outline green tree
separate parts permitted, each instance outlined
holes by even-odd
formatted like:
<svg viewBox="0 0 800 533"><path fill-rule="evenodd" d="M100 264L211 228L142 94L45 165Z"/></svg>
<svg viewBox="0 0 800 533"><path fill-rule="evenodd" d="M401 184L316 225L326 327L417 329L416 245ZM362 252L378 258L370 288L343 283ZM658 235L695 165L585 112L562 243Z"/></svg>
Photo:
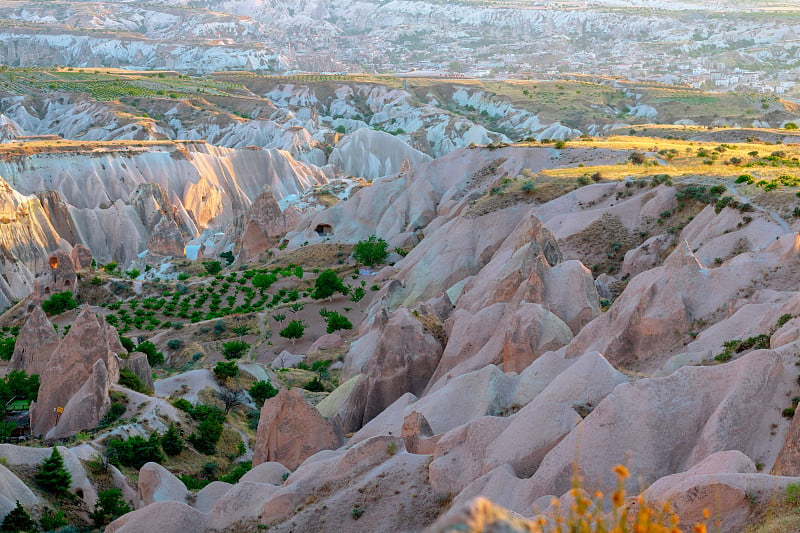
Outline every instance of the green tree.
<svg viewBox="0 0 800 533"><path fill-rule="evenodd" d="M7 361L11 359L14 351L16 342L16 338L12 336L6 337L0 337L0 359Z"/></svg>
<svg viewBox="0 0 800 533"><path fill-rule="evenodd" d="M784 127L787 130L796 130L799 128L798 127L797 123L791 122L787 122Z"/></svg>
<svg viewBox="0 0 800 533"><path fill-rule="evenodd" d="M284 338L292 340L292 344L294 344L296 340L302 338L302 337L307 326L300 320L292 320L286 327L279 331L279 335Z"/></svg>
<svg viewBox="0 0 800 533"><path fill-rule="evenodd" d="M33 401L37 399L40 382L39 375L35 374L29 376L24 370L15 370L8 373L4 378L0 379L0 402L4 405L10 400L15 399Z"/></svg>
<svg viewBox="0 0 800 533"><path fill-rule="evenodd" d="M70 472L65 469L63 458L54 445L50 457L43 461L34 477L38 485L43 489L50 492L61 495L67 495L72 481Z"/></svg>
<svg viewBox="0 0 800 533"><path fill-rule="evenodd" d="M354 287L350 292L350 301L357 303L361 301L366 294L366 290L362 287Z"/></svg>
<svg viewBox="0 0 800 533"><path fill-rule="evenodd" d="M110 440L107 445L106 454L112 464L118 466L122 465L131 467L139 470L146 462L162 463L165 459L164 455L161 449L160 436L155 432L147 439L139 435L135 435L125 440L119 439Z"/></svg>
<svg viewBox="0 0 800 533"><path fill-rule="evenodd" d="M134 352L136 349L136 344L129 338L124 336L120 336L120 341L123 347L130 353Z"/></svg>
<svg viewBox="0 0 800 533"><path fill-rule="evenodd" d="M323 392L325 389L324 385L319 377L315 376L315 377L308 381L303 387L305 389L312 392Z"/></svg>
<svg viewBox="0 0 800 533"><path fill-rule="evenodd" d="M99 492L95 509L90 515L98 527L106 525L117 518L131 511L130 506L126 503L122 497L122 491L117 488L112 488Z"/></svg>
<svg viewBox="0 0 800 533"><path fill-rule="evenodd" d="M180 454L184 447L184 442L175 426L172 422L168 429L161 438L161 443L163 451L170 456L175 456Z"/></svg>
<svg viewBox="0 0 800 533"><path fill-rule="evenodd" d="M250 348L250 344L241 340L233 340L222 344L222 353L226 359L236 359L242 357Z"/></svg>
<svg viewBox="0 0 800 533"><path fill-rule="evenodd" d="M77 302L73 297L73 293L70 291L66 291L54 294L48 299L42 302L42 310L49 315L57 315L67 310L73 309L77 307Z"/></svg>
<svg viewBox="0 0 800 533"><path fill-rule="evenodd" d="M273 397L277 395L278 391L269 381L257 381L252 385L248 391L257 406L261 407L265 401L265 400Z"/></svg>
<svg viewBox="0 0 800 533"><path fill-rule="evenodd" d="M35 523L30 516L21 505L18 499L15 508L7 514L0 526L0 531L13 533L24 532L36 532L37 528Z"/></svg>
<svg viewBox="0 0 800 533"><path fill-rule="evenodd" d="M220 254L221 258L225 259L227 265L231 265L234 261L234 256L232 252L233 251L227 251Z"/></svg>
<svg viewBox="0 0 800 533"><path fill-rule="evenodd" d="M162 352L158 351L154 343L150 341L144 341L136 347L136 350L145 354L151 367L163 364L164 362L164 356Z"/></svg>
<svg viewBox="0 0 800 533"><path fill-rule="evenodd" d="M218 261L207 261L203 263L203 264L208 274L212 276L218 274L222 269L222 264Z"/></svg>
<svg viewBox="0 0 800 533"><path fill-rule="evenodd" d="M39 520L41 527L44 531L54 531L59 529L67 524L65 513L60 509L55 510L47 508L42 513Z"/></svg>
<svg viewBox="0 0 800 533"><path fill-rule="evenodd" d="M342 281L332 269L327 269L320 273L316 280L312 296L316 299L320 299L327 298L332 299L332 297L337 291L345 295L350 289L344 285Z"/></svg>
<svg viewBox="0 0 800 533"><path fill-rule="evenodd" d="M372 235L368 239L360 241L355 245L353 253L355 260L369 267L382 263L388 255L387 249L388 245L384 239Z"/></svg>
<svg viewBox="0 0 800 533"><path fill-rule="evenodd" d="M277 275L274 273L260 273L255 275L252 279L252 284L254 288L264 289L268 289L271 285L277 281Z"/></svg>
<svg viewBox="0 0 800 533"><path fill-rule="evenodd" d="M144 394L148 394L150 392L140 378L133 372L127 368L120 368L120 374L119 385L120 385L134 391Z"/></svg>
<svg viewBox="0 0 800 533"><path fill-rule="evenodd" d="M233 378L239 375L239 369L235 361L229 361L227 362L219 362L214 366L213 371L214 375L221 380L228 378Z"/></svg>
<svg viewBox="0 0 800 533"><path fill-rule="evenodd" d="M213 410L209 409L199 425L197 433L192 433L188 438L189 441L198 451L207 455L212 455L216 453L216 445L222 435L223 427L224 415L222 411L218 409Z"/></svg>
<svg viewBox="0 0 800 533"><path fill-rule="evenodd" d="M339 330L348 330L353 328L353 325L347 317L334 311L327 314L326 319L327 324L326 331L329 334Z"/></svg>

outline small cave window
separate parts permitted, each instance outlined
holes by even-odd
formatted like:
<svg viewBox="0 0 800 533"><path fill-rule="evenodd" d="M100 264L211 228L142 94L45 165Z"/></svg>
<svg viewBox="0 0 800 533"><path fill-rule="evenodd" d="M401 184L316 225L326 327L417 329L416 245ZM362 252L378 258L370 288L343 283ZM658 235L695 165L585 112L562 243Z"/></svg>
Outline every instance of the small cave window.
<svg viewBox="0 0 800 533"><path fill-rule="evenodd" d="M44 290L44 294L50 294L50 287L45 287Z"/></svg>
<svg viewBox="0 0 800 533"><path fill-rule="evenodd" d="M53 269L57 269L58 267L58 260L57 256L51 256L49 259L49 266Z"/></svg>
<svg viewBox="0 0 800 533"><path fill-rule="evenodd" d="M316 233L321 236L328 236L333 235L333 227L328 224L318 224L315 229Z"/></svg>
<svg viewBox="0 0 800 533"><path fill-rule="evenodd" d="M64 282L64 286L69 286L71 285L70 280L65 280Z"/></svg>

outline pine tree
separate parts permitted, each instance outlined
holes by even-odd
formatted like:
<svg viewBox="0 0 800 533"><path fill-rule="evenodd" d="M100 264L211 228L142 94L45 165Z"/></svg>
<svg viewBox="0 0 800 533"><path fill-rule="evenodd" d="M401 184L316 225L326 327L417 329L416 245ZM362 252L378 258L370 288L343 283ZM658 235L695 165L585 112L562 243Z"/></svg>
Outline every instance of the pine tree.
<svg viewBox="0 0 800 533"><path fill-rule="evenodd" d="M130 507L122 497L122 493L120 489L112 488L107 490L99 492L95 511L90 514L96 525L101 526L105 525L122 515L131 511Z"/></svg>
<svg viewBox="0 0 800 533"><path fill-rule="evenodd" d="M161 439L161 444L162 448L167 455L174 456L180 454L184 447L184 443L173 423L169 427Z"/></svg>
<svg viewBox="0 0 800 533"><path fill-rule="evenodd" d="M0 526L0 531L13 533L22 532L33 532L37 531L36 525L30 516L21 505L18 499L15 508L7 514Z"/></svg>
<svg viewBox="0 0 800 533"><path fill-rule="evenodd" d="M72 480L71 475L65 468L63 459L56 447L53 447L50 457L44 460L35 476L36 482L44 489L53 493L67 495Z"/></svg>

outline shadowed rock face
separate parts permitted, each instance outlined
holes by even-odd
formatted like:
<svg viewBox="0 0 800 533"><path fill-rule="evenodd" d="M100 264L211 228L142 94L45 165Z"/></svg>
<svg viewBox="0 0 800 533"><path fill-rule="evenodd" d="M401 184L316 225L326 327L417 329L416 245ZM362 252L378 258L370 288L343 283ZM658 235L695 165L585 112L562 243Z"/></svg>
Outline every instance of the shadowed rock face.
<svg viewBox="0 0 800 533"><path fill-rule="evenodd" d="M262 408L258 426L255 450L253 461L255 465L270 461L279 462L291 470L295 470L301 462L318 451L338 447L340 442L331 424L322 417L317 410L306 401L298 388L289 390L281 390L278 395L266 401Z"/></svg>
<svg viewBox="0 0 800 533"><path fill-rule="evenodd" d="M33 435L47 435L51 438L63 437L97 425L109 406L108 386L119 381L119 363L116 355L125 351L114 328L100 321L87 305L78 316L69 332L60 342L52 353L40 378L40 388L37 401L31 408L31 426ZM56 424L57 414L55 410L59 407L64 408L63 420Z"/></svg>
<svg viewBox="0 0 800 533"><path fill-rule="evenodd" d="M42 374L46 369L51 355L61 341L61 337L57 334L41 308L38 304L33 309L26 322L20 331L9 366L10 370L23 370L29 374Z"/></svg>
<svg viewBox="0 0 800 533"><path fill-rule="evenodd" d="M266 186L258 195L247 210L234 224L234 229L236 245L240 253L240 260L245 262L257 259L260 254L270 248L276 246L288 230L292 228L299 218L293 207L282 212L270 187Z"/></svg>

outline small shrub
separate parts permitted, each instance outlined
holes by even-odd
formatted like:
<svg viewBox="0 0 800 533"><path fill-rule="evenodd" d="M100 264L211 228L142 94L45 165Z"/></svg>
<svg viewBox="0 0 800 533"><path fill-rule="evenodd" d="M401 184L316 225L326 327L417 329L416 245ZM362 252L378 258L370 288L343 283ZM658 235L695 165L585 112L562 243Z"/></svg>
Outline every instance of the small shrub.
<svg viewBox="0 0 800 533"><path fill-rule="evenodd" d="M327 314L326 321L327 323L326 332L330 334L340 330L349 330L353 328L353 325L347 317L342 315L337 312L331 312Z"/></svg>
<svg viewBox="0 0 800 533"><path fill-rule="evenodd" d="M230 361L226 362L219 362L214 366L213 371L214 375L219 379L224 380L227 378L233 378L239 375L239 369L235 361Z"/></svg>
<svg viewBox="0 0 800 533"><path fill-rule="evenodd" d="M300 320L292 320L287 326L279 331L279 335L284 338L289 339L294 343L297 339L301 339L307 326Z"/></svg>
<svg viewBox="0 0 800 533"><path fill-rule="evenodd" d="M150 341L144 341L138 345L135 350L144 353L147 357L149 363L151 367L163 364L164 362L164 356L162 352L158 351L154 343Z"/></svg>
<svg viewBox="0 0 800 533"><path fill-rule="evenodd" d="M120 368L120 375L119 384L124 387L143 394L147 394L150 392L140 378L133 372L127 368Z"/></svg>
<svg viewBox="0 0 800 533"><path fill-rule="evenodd" d="M315 377L308 381L303 387L306 390L313 392L325 392L325 386L316 375Z"/></svg>
<svg viewBox="0 0 800 533"><path fill-rule="evenodd" d="M388 244L385 240L372 234L368 239L360 241L355 245L353 255L355 260L369 267L382 263L388 255L387 249Z"/></svg>
<svg viewBox="0 0 800 533"><path fill-rule="evenodd" d="M218 261L204 261L203 264L206 271L209 275L216 275L220 273L222 269L222 264Z"/></svg>
<svg viewBox="0 0 800 533"><path fill-rule="evenodd" d="M106 454L112 464L119 466L126 466L134 468L138 470L147 462L151 462L162 463L165 458L161 448L159 435L153 432L148 439L138 435L133 436L125 440L119 439L112 439L107 444Z"/></svg>
<svg viewBox="0 0 800 533"><path fill-rule="evenodd" d="M171 423L168 429L161 438L161 443L163 451L170 456L175 456L180 454L183 450L184 446L184 442L174 424Z"/></svg>
<svg viewBox="0 0 800 533"><path fill-rule="evenodd" d="M793 315L789 314L783 314L785 315L781 315L777 321L776 325L776 329L781 327L784 325L793 318Z"/></svg>
<svg viewBox="0 0 800 533"><path fill-rule="evenodd" d="M222 344L222 353L226 359L237 359L242 357L250 348L250 344L241 340L233 340Z"/></svg>
<svg viewBox="0 0 800 533"><path fill-rule="evenodd" d="M15 348L16 342L16 338L12 336L7 337L0 337L0 359L5 361L9 361L13 354Z"/></svg>
<svg viewBox="0 0 800 533"><path fill-rule="evenodd" d="M180 349L183 345L184 344L182 340L180 339L170 339L167 343L167 347L172 350L176 350Z"/></svg>
<svg viewBox="0 0 800 533"><path fill-rule="evenodd" d="M73 309L77 307L77 303L71 291L66 291L54 294L48 299L42 302L42 310L49 315L57 315L67 310Z"/></svg>
<svg viewBox="0 0 800 533"><path fill-rule="evenodd" d="M277 395L278 391L269 381L257 381L252 385L248 391L257 406L261 407L266 399L272 398Z"/></svg>
<svg viewBox="0 0 800 533"><path fill-rule="evenodd" d="M67 520L64 512L59 509L54 510L47 508L42 513L39 520L41 527L44 531L55 531L67 525ZM1 526L0 529L5 530Z"/></svg>
<svg viewBox="0 0 800 533"><path fill-rule="evenodd" d="M95 509L90 516L98 527L108 524L117 518L131 511L130 506L122 499L122 490L115 487L99 492Z"/></svg>
<svg viewBox="0 0 800 533"><path fill-rule="evenodd" d="M177 398L171 402L173 406L185 412L189 413L193 410L194 406L189 401L184 398Z"/></svg>

